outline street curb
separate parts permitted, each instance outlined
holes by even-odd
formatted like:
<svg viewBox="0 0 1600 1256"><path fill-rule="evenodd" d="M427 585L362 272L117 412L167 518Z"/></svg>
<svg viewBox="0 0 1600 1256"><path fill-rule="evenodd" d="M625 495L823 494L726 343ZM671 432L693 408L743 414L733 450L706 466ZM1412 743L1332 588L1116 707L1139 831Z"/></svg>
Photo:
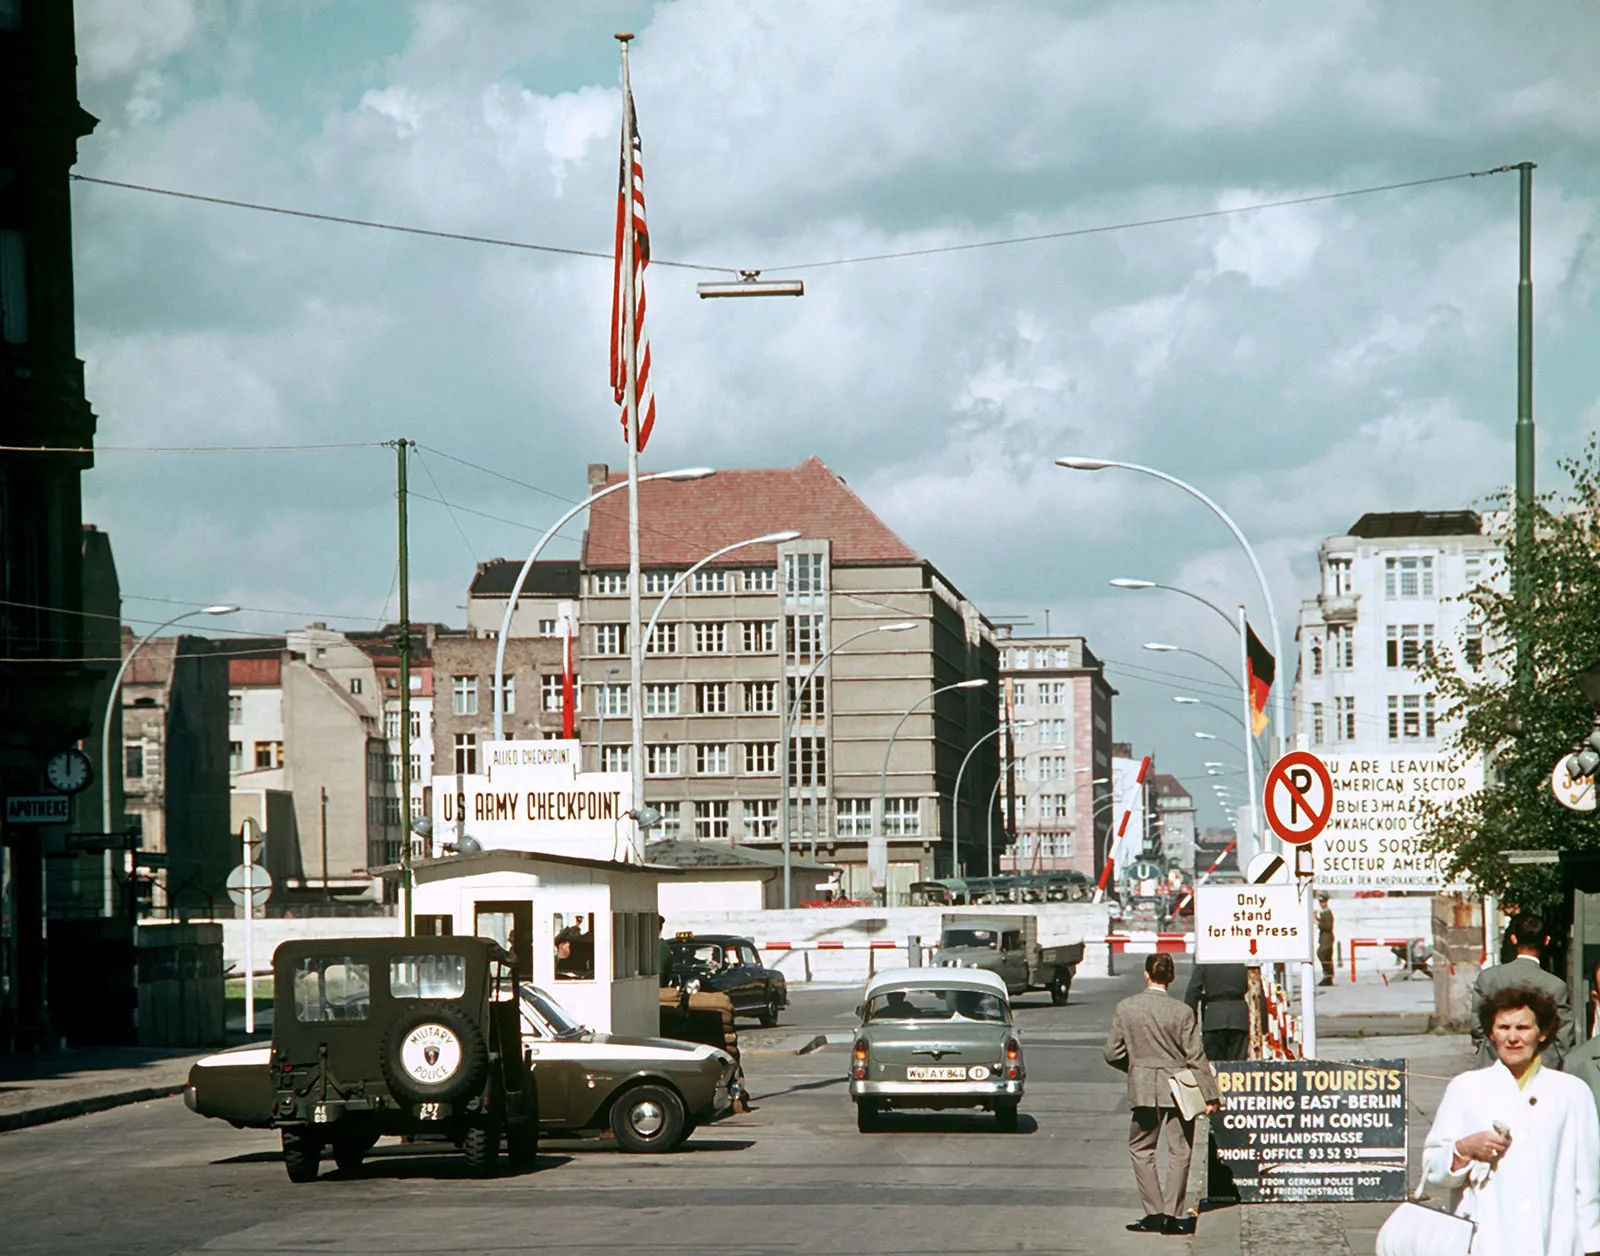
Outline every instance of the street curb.
<svg viewBox="0 0 1600 1256"><path fill-rule="evenodd" d="M8 1114L0 1114L0 1133L41 1125L142 1102L174 1096L183 1093L185 1083L180 1082L108 1094L102 1094L83 1099L47 1105Z"/></svg>
<svg viewBox="0 0 1600 1256"><path fill-rule="evenodd" d="M797 1056L808 1054L827 1045L827 1038L825 1034L817 1034L806 1043L795 1050L793 1054Z"/></svg>

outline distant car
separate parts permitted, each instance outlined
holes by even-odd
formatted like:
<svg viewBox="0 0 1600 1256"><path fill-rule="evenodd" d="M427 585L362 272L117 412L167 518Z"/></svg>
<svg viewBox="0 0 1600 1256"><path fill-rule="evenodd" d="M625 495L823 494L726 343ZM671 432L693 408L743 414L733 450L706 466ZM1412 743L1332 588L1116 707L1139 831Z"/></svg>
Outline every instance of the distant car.
<svg viewBox="0 0 1600 1256"><path fill-rule="evenodd" d="M782 973L762 965L753 941L745 936L684 933L670 938L667 983L692 993L701 991L727 994L733 1003L735 1014L757 1018L764 1027L776 1026L782 1010L788 1006L786 979Z"/></svg>
<svg viewBox="0 0 1600 1256"><path fill-rule="evenodd" d="M848 1071L849 1093L856 1106L859 1131L876 1131L885 1110L975 1108L992 1111L1001 1131L1016 1131L1026 1072L1018 1033L1013 1025L1005 981L993 972L968 968L912 968L879 975L866 983Z"/></svg>

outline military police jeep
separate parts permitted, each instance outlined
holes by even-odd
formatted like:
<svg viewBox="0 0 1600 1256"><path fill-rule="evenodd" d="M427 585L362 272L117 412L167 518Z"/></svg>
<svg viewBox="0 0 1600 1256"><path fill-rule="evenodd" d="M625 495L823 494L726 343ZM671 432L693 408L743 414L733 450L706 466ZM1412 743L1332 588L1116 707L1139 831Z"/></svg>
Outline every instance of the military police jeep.
<svg viewBox="0 0 1600 1256"><path fill-rule="evenodd" d="M291 1181L314 1180L324 1151L330 1151L340 1169L351 1172L381 1136L441 1136L458 1145L476 1174L494 1173L503 1140L512 1164L530 1165L536 1156L539 1125L537 1090L521 1049L519 1013L512 956L490 940L468 937L295 940L278 946L274 956L274 1026L270 1058L274 1124L281 1130L284 1161Z"/></svg>

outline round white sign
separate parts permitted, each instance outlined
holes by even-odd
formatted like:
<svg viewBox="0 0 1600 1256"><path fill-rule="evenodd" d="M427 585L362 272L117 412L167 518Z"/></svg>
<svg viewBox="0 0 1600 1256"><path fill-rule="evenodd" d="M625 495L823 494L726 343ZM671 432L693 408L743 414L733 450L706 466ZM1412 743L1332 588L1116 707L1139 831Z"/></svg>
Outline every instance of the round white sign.
<svg viewBox="0 0 1600 1256"><path fill-rule="evenodd" d="M1568 756L1563 756L1557 763L1551 775L1551 788L1558 801L1564 806L1575 811L1587 812L1596 810L1596 781L1595 777L1574 778L1568 768Z"/></svg>
<svg viewBox="0 0 1600 1256"><path fill-rule="evenodd" d="M435 1085L449 1080L460 1067L463 1056L461 1042L455 1033L444 1025L430 1022L418 1026L408 1034L401 1047L401 1065L412 1079L421 1084Z"/></svg>

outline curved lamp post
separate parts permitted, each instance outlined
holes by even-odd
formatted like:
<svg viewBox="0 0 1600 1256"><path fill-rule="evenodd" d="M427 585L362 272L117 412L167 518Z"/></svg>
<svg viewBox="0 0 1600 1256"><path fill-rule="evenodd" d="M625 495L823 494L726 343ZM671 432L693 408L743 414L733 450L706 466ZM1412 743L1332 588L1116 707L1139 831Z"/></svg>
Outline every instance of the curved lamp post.
<svg viewBox="0 0 1600 1256"><path fill-rule="evenodd" d="M1038 721L1028 720L1001 724L995 729L979 737L968 750L959 767L952 794L952 819L951 862L950 876L954 878L958 876L959 856L958 836L959 832L959 812L961 783L965 769L972 756L983 742L1009 729L1013 730L1035 726Z"/></svg>
<svg viewBox="0 0 1600 1256"><path fill-rule="evenodd" d="M1173 592L1187 597L1205 606L1222 618L1237 636L1238 626L1233 617L1216 604L1200 595L1182 587L1143 579L1119 577L1108 581L1112 587L1128 590L1159 589Z"/></svg>
<svg viewBox="0 0 1600 1256"><path fill-rule="evenodd" d="M785 908L792 907L792 845L790 825L790 743L791 729L810 683L827 659L854 641L875 633L908 631L918 626L917 621L898 621L892 623L875 625L855 633L826 650L811 666L797 687L793 707L785 702L782 734L780 829L783 859L783 888Z"/></svg>
<svg viewBox="0 0 1600 1256"><path fill-rule="evenodd" d="M1109 468L1134 471L1152 476L1188 493L1210 509L1226 526L1243 549L1254 571L1267 611L1273 639L1274 659L1282 659L1281 634L1273 600L1263 571L1253 549L1236 523L1216 502L1192 484L1157 469L1125 461L1074 456L1056 458L1056 464L1070 470L1097 471ZM1287 740L1287 729L1284 685L1279 684L1276 698L1277 734L1281 743Z"/></svg>
<svg viewBox="0 0 1600 1256"><path fill-rule="evenodd" d="M1244 730L1245 724L1238 713L1211 702L1188 696L1176 695L1172 698L1174 703L1182 705L1201 705L1224 715ZM1251 744L1258 767L1264 771L1267 765L1265 753L1256 739L1246 737Z"/></svg>
<svg viewBox="0 0 1600 1256"><path fill-rule="evenodd" d="M107 832L112 832L111 797L112 767L110 762L111 728L123 678L135 655L160 632L184 620L201 614L217 616L235 613L242 608L229 604L220 604L183 612L170 618L158 625L137 642L122 660L109 688L103 719L100 769L102 777L102 824ZM108 916L112 914L110 880L108 876L105 895L105 911Z"/></svg>
<svg viewBox="0 0 1600 1256"><path fill-rule="evenodd" d="M564 513L538 541L523 564L508 598L497 641L493 693L494 736L496 741L503 741L503 669L505 649L515 607L533 565L542 551L563 525L606 495L628 488L628 481L620 481L596 492ZM700 467L651 474L639 477L638 484L656 480L691 481L715 474L713 469Z"/></svg>
<svg viewBox="0 0 1600 1256"><path fill-rule="evenodd" d="M1063 798L1061 820L1067 821L1066 807L1085 784L1092 785L1112 783L1112 777L1099 777L1076 782ZM1080 767L1074 770L1075 774L1080 775L1092 772L1092 767ZM1025 791L1024 799L1038 793L1038 790ZM1018 863L1018 872L1021 873L1021 853L1019 850ZM1094 816L1094 808L1091 812L1091 829ZM991 844L992 842L992 825L991 827Z"/></svg>
<svg viewBox="0 0 1600 1256"><path fill-rule="evenodd" d="M1203 653L1190 648L1162 642L1147 642L1142 645L1144 650L1160 653L1182 653L1201 660L1220 671L1227 679L1230 688L1244 684L1243 678L1238 676L1218 661Z"/></svg>
<svg viewBox="0 0 1600 1256"><path fill-rule="evenodd" d="M790 529L765 534L728 545L709 553L679 574L659 601L644 631L642 639L642 651L646 653L657 623L670 600L695 573L716 559L736 550L759 544L777 544L797 539L803 534L798 530Z"/></svg>
<svg viewBox="0 0 1600 1256"><path fill-rule="evenodd" d="M920 698L902 713L887 742L880 777L878 822L875 828L875 836L869 847L869 878L873 892L883 894L887 903L888 848L886 819L887 774L894 741L909 716L925 703L946 692L985 687L989 684L987 678L973 678L937 688Z"/></svg>
<svg viewBox="0 0 1600 1256"><path fill-rule="evenodd" d="M991 792L987 816L988 867L992 870L994 865L993 846L993 817L996 801L1003 776ZM1108 797L1092 806L1089 838L1092 843L1094 823L1103 809L1109 810L1115 807L1115 797ZM1093 778L1088 784L1111 783L1112 777ZM1085 782L1079 782L1067 796L1069 800ZM1093 770L1088 768L1080 768L1079 772ZM991 870L985 875L993 875Z"/></svg>

